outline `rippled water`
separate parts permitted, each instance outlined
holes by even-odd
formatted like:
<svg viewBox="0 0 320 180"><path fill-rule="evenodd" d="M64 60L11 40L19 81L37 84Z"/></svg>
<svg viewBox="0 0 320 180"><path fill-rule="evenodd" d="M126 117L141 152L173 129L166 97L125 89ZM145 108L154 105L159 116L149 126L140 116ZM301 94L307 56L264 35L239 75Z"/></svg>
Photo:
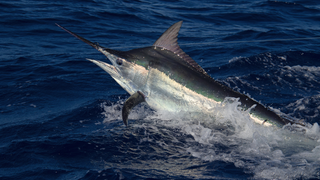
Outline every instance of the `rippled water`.
<svg viewBox="0 0 320 180"><path fill-rule="evenodd" d="M96 0L68 1L34 1L15 0L0 2L0 151L0 179L230 179L318 179L320 171L319 95L320 79L319 25L320 13L320 3L316 1L270 1L264 0L244 1L175 1L100 1ZM265 128L251 122L248 113L237 110L238 101L234 99L228 99L212 112L213 118L196 115L171 114L167 112L155 112L146 105L137 106L130 115L129 128L124 127L121 118L122 103L130 96L104 71L84 58L103 60L105 57L94 49L66 33L54 24L57 23L102 46L119 50L127 50L152 45L169 26L180 20L184 20L179 37L179 42L183 50L202 66L212 77L242 93L246 94L277 111L298 119L303 119L308 123L307 127L287 126L281 129Z"/></svg>

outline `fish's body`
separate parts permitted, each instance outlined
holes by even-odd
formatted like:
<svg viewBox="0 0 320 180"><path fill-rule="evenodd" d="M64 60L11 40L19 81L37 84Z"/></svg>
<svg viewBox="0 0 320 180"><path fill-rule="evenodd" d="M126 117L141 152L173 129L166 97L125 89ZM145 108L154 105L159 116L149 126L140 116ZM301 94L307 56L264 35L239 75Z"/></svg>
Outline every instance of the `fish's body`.
<svg viewBox="0 0 320 180"><path fill-rule="evenodd" d="M241 109L246 110L251 108L250 113L251 118L258 123L269 126L274 125L279 127L292 122L280 116L268 108L247 96L236 91L216 81L207 74L195 61L182 51L177 42L177 38L182 22L182 20L169 28L152 46L126 51L118 51L105 48L93 43L58 25L61 28L100 51L111 61L112 65L104 62L90 59L89 60L96 64L110 74L114 80L132 96L124 103L123 113L123 120L126 126L128 123L128 116L132 108L141 102L145 102L152 108L156 110L164 110L174 112L194 112L207 113L219 103L220 103L227 97L239 98Z"/></svg>

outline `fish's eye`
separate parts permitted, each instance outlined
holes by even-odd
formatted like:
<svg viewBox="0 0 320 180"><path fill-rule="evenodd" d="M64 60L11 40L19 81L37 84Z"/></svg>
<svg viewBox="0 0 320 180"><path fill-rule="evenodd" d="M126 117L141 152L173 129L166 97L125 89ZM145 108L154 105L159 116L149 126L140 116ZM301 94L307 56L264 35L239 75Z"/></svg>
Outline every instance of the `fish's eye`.
<svg viewBox="0 0 320 180"><path fill-rule="evenodd" d="M121 58L117 58L116 62L118 65L122 65L123 62Z"/></svg>

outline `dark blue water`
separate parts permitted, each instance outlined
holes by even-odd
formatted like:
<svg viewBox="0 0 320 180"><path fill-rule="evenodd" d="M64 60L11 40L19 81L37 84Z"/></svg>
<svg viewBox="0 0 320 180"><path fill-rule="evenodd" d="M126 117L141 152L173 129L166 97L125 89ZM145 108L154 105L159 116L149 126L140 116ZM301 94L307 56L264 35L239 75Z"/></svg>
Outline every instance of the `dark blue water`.
<svg viewBox="0 0 320 180"><path fill-rule="evenodd" d="M320 133L318 124L320 120L320 2L312 0L269 1L265 0L194 1L188 0L174 1L126 1L76 0L60 1L13 0L0 2L0 179L251 179L320 179ZM215 119L186 118L175 115L160 114L151 110L147 105L137 107L130 116L130 127L126 128L121 121L121 107L128 95L108 74L85 58L104 60L104 56L91 47L63 31L54 24L57 23L102 46L119 50L127 50L152 45L163 32L174 23L184 20L179 37L179 42L183 50L202 66L214 78L240 92L245 93L275 110L297 119L304 119L308 124L307 128L288 126L281 129L264 128L249 122L248 114L237 110L237 101L218 108L214 115Z"/></svg>

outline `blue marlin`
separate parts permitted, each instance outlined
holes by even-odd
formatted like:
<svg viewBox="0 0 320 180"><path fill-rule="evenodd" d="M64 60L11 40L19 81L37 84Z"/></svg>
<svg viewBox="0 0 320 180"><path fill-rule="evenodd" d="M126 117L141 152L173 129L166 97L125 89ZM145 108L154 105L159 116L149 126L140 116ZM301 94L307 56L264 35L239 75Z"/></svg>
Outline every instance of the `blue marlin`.
<svg viewBox="0 0 320 180"><path fill-rule="evenodd" d="M177 41L178 33L183 22L181 21L174 24L164 32L158 40L151 46L125 51L121 51L105 48L82 37L57 24L61 28L72 35L93 47L105 55L110 60L112 64L101 61L91 59L87 59L96 64L104 70L124 89L131 95L124 104L122 111L122 116L124 124L128 127L128 117L131 110L140 103L145 102L154 110L165 110L171 112L195 112L206 113L219 104L227 97L231 97L238 98L241 104L239 105L242 110L249 110L250 117L257 123L268 126L274 125L280 127L293 122L285 118L280 116L275 112L249 97L234 90L218 82L208 75L205 70L180 48Z"/></svg>

